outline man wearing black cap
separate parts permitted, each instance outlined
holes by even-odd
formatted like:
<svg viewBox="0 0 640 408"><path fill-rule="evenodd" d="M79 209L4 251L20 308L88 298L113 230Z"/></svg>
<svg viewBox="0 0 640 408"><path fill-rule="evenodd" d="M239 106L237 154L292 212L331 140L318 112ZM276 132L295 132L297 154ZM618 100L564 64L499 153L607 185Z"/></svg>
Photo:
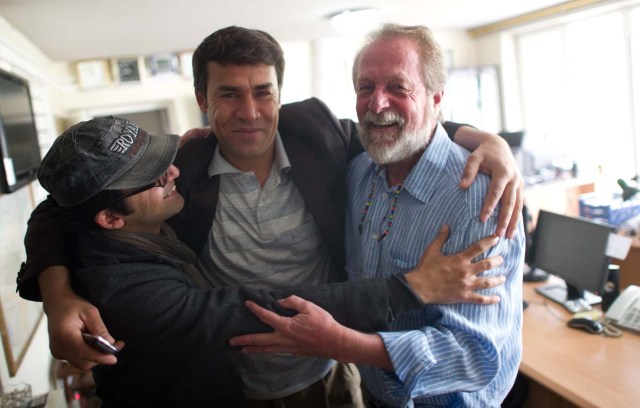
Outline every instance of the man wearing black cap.
<svg viewBox="0 0 640 408"><path fill-rule="evenodd" d="M188 295L194 286L180 270L189 271L188 265L193 263L193 254L164 227L164 220L180 211L184 204L182 196L175 191L175 179L180 173L172 164L178 145L178 137L173 135L150 135L131 122L117 118L105 118L80 123L69 129L57 139L43 160L38 172L38 179L59 205L71 208L75 219L80 224L74 262L77 266L71 277L75 291L101 306L104 319L130 344L119 353L120 365L94 367L94 379L97 385L97 393L106 406L177 406L181 403L194 406L241 405L243 398L241 386L231 364L223 353L165 353L169 350L185 351L184 344L172 341L182 324L175 314L165 314L163 308L176 303L170 299L182 293ZM212 381L214 392L206 393L207 388L198 387L199 382L205 374L207 379ZM146 288L146 296L139 296L140 290ZM145 316L152 325L143 324ZM179 293L171 288L182 288ZM163 286L172 280L175 284Z"/></svg>
<svg viewBox="0 0 640 408"><path fill-rule="evenodd" d="M178 137L174 135L150 135L133 123L120 118L109 117L78 123L57 138L38 170L38 180L59 205L68 209L77 230L71 280L74 290L97 306L112 333L127 342L127 347L118 352L118 365L93 367L98 395L106 406L242 406L244 402L242 384L226 354L214 351L227 348L226 339L236 334L269 329L256 320L243 305L244 300L252 299L281 312L275 300L294 293L311 300L334 314L338 321L360 330L382 329L390 317L408 308L419 307L422 303L408 287L405 280L398 276L384 280L377 279L271 293L240 288L204 289L211 286L195 266L195 254L178 239L164 221L181 211L185 202L174 186L180 172L172 163L178 147ZM418 272L411 272L407 275L409 282L417 282ZM366 313L360 313L365 304Z"/></svg>

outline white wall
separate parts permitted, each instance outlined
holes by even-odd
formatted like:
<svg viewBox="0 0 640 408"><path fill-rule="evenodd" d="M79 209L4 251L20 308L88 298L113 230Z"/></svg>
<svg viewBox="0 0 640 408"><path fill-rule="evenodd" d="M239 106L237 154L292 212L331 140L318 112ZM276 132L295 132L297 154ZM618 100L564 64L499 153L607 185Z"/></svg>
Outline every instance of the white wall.
<svg viewBox="0 0 640 408"><path fill-rule="evenodd" d="M50 67L50 61L0 16L0 67L21 76L30 82L34 99L34 111L42 150L48 148L55 136L54 113L55 107L51 100L55 91L51 85L51 79L48 74ZM0 195L0 257L2 261L0 271L0 280L4 286L9 287L13 284L19 267L25 256L22 244L27 218L37 199L43 195L33 183L12 194ZM15 377L10 377L5 353L0 351L0 382L3 386L19 382L25 382L31 385L33 394L40 394L49 390L49 377L51 361L46 332L46 317L40 323L19 369ZM8 299L16 294L6 290L2 294L4 303L9 301L27 302L18 298Z"/></svg>

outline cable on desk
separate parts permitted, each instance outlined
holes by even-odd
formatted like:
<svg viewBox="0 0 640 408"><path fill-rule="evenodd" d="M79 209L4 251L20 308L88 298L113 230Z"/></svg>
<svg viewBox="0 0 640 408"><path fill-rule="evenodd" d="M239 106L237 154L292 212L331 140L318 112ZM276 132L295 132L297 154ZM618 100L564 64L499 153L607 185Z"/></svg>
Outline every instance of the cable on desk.
<svg viewBox="0 0 640 408"><path fill-rule="evenodd" d="M601 319L601 323L604 329L604 330L603 334L608 337L618 338L623 336L622 330L621 330L613 325L610 319L606 318L606 316L605 316Z"/></svg>

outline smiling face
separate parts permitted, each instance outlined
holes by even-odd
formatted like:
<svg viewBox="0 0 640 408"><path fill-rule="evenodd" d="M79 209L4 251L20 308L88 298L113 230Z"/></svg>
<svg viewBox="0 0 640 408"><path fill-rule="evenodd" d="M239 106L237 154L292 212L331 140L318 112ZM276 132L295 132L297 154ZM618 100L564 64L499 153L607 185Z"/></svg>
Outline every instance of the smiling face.
<svg viewBox="0 0 640 408"><path fill-rule="evenodd" d="M180 172L176 166L172 165L167 169L166 176L166 180L162 180L160 184L164 183L164 187L154 187L126 198L128 204L132 211L131 214L123 216L124 224L121 230L132 232L159 232L160 228L164 221L181 211L184 205L184 199L176 190L175 179L179 177Z"/></svg>
<svg viewBox="0 0 640 408"><path fill-rule="evenodd" d="M196 96L201 111L207 114L209 124L216 136L222 153L226 160L239 169L245 171L254 170L257 163L261 164L273 160L273 149L278 120L278 114L280 106L278 84L274 66L264 64L252 65L221 65L215 62L208 62L208 78L206 95L197 92Z"/></svg>
<svg viewBox="0 0 640 408"><path fill-rule="evenodd" d="M380 39L369 45L361 54L358 62L355 83L357 97L356 108L359 121L361 139L365 148L374 161L380 165L398 162L418 154L427 144L436 125L442 95L442 91L433 93L429 92L424 83L423 68L417 44L408 38L394 37Z"/></svg>

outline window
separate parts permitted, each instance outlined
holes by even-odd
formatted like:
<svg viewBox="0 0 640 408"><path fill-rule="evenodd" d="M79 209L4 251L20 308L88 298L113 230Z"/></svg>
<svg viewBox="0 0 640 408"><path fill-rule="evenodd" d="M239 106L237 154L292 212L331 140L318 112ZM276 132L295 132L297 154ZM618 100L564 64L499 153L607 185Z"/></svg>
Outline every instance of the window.
<svg viewBox="0 0 640 408"><path fill-rule="evenodd" d="M632 97L633 111L633 130L635 134L634 141L636 174L640 173L640 8L634 8L631 13L630 23L631 53L631 66L630 71L632 74L632 87L631 87L633 98Z"/></svg>
<svg viewBox="0 0 640 408"><path fill-rule="evenodd" d="M544 30L520 35L517 40L519 56L524 126L527 130L526 147L536 152L551 152L552 158L576 161L581 169L592 172L599 168L612 178L630 178L638 173L638 155L637 140L640 127L640 115L637 107L640 102L640 69L632 70L632 63L638 67L640 40L640 30L631 28L640 26L640 12L636 9L618 11L550 27ZM629 52L630 39L633 48L632 59Z"/></svg>

